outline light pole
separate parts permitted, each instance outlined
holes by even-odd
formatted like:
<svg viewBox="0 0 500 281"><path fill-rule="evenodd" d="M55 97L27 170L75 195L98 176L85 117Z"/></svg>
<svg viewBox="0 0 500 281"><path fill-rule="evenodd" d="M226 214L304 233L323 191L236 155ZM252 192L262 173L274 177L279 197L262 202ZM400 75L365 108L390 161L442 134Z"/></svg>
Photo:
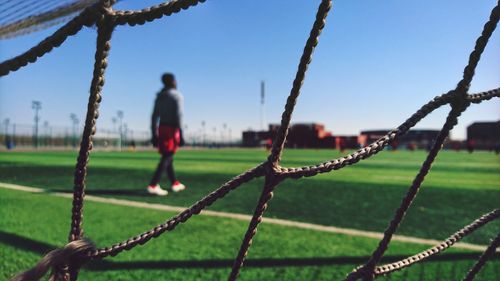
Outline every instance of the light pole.
<svg viewBox="0 0 500 281"><path fill-rule="evenodd" d="M72 128L73 132L72 133L73 137L72 137L73 139L72 144L73 142L73 147L76 148L77 136L77 129L79 121L79 120L76 115L77 114L72 113L71 115L70 113L70 118L72 122Z"/></svg>
<svg viewBox="0 0 500 281"><path fill-rule="evenodd" d="M116 117L112 117L111 121L112 119L113 129L111 135L112 136L114 136L117 132L116 123L117 125L117 119Z"/></svg>
<svg viewBox="0 0 500 281"><path fill-rule="evenodd" d="M122 150L122 146L123 130L123 120L124 114L122 110L118 110L117 113L117 117L119 121L119 147L120 151Z"/></svg>
<svg viewBox="0 0 500 281"><path fill-rule="evenodd" d="M46 119L46 121L44 121L43 126L44 130L43 135L44 133L44 145L47 146L48 146L49 142L50 135L49 134L49 123Z"/></svg>
<svg viewBox="0 0 500 281"><path fill-rule="evenodd" d="M12 146L14 147L16 144L16 139L15 141L16 133L16 125L15 122L12 126Z"/></svg>
<svg viewBox="0 0 500 281"><path fill-rule="evenodd" d="M10 120L9 118L5 118L3 122L5 126L5 132L4 134L6 138L8 135L9 123L10 125Z"/></svg>
<svg viewBox="0 0 500 281"><path fill-rule="evenodd" d="M224 144L226 140L226 136L225 135L227 131L227 124L225 123L223 123L223 131L221 133L222 139L222 143Z"/></svg>
<svg viewBox="0 0 500 281"><path fill-rule="evenodd" d="M187 133L188 129L188 125L184 125L184 129L182 133L183 133L184 142L185 141L188 139L188 135Z"/></svg>
<svg viewBox="0 0 500 281"><path fill-rule="evenodd" d="M127 140L128 130L128 126L125 122L125 124L123 124L123 139L121 143L122 143L122 147L124 142L126 147L127 145Z"/></svg>
<svg viewBox="0 0 500 281"><path fill-rule="evenodd" d="M35 115L34 119L35 123L34 142L35 149L36 148L38 148L38 124L40 119L39 114L40 109L41 111L41 102L39 101L32 101L32 109L36 110L35 111Z"/></svg>
<svg viewBox="0 0 500 281"><path fill-rule="evenodd" d="M130 139L128 144L130 148L131 147L135 152L136 144L134 138L134 132L131 128L130 130Z"/></svg>
<svg viewBox="0 0 500 281"><path fill-rule="evenodd" d="M260 121L260 130L263 131L265 126L265 81L262 80L261 83L261 104L260 108L261 112Z"/></svg>
<svg viewBox="0 0 500 281"><path fill-rule="evenodd" d="M116 131L116 125L117 121L116 117L114 117L112 118L113 128L113 133L117 132Z"/></svg>
<svg viewBox="0 0 500 281"><path fill-rule="evenodd" d="M10 148L10 140L8 131L9 129L9 124L10 122L9 118L5 118L3 122L5 126L5 130L4 134L5 144L8 149Z"/></svg>
<svg viewBox="0 0 500 281"><path fill-rule="evenodd" d="M206 133L205 129L206 123L205 121L202 121L202 145L205 146L206 144Z"/></svg>
<svg viewBox="0 0 500 281"><path fill-rule="evenodd" d="M203 133L201 128L199 129L198 129L194 135L197 147L198 146L202 146L203 144Z"/></svg>

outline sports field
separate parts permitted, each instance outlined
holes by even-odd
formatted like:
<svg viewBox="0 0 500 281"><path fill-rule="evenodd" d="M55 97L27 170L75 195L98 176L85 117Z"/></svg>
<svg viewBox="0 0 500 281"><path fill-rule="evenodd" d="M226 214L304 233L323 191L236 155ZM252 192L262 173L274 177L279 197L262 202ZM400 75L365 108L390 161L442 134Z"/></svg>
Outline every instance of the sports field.
<svg viewBox="0 0 500 281"><path fill-rule="evenodd" d="M266 217L382 233L425 157L426 152L386 151L352 166L317 177L286 181L279 186L267 212ZM65 244L68 235L71 199L53 196L53 192L71 192L76 152L1 152L0 157L0 182L46 189L47 193L33 193L0 188L0 278L4 279L35 264L43 253ZM81 280L225 280L247 226L246 221L201 215L193 218L173 231L117 257L90 263L80 276ZM266 151L234 149L230 150L183 150L176 155L175 166L179 179L188 186L188 190L165 197L151 197L144 191L159 157L155 152L94 152L91 157L87 183L87 194L102 197L108 197L176 206L188 206L236 175L262 162L266 156ZM415 237L441 240L480 216L500 206L500 157L492 153L480 152L470 154L463 152L441 151L417 198L397 234ZM364 262L379 241L374 239L264 223L259 229L241 276L241 280L338 280L355 267ZM107 246L144 231L171 217L175 213L135 207L127 207L87 201L84 219L85 234L99 246ZM435 280L437 275L442 280L460 280L478 256L479 252L456 247L433 260L392 275L390 280ZM262 178L241 186L211 206L210 210L251 215L263 183ZM303 166L340 156L336 150L285 150L283 166ZM387 256L392 259L413 254L429 246L393 241ZM500 229L500 222L493 222L463 241L484 246ZM476 280L498 280L500 276L500 255L496 254L494 261L487 264Z"/></svg>

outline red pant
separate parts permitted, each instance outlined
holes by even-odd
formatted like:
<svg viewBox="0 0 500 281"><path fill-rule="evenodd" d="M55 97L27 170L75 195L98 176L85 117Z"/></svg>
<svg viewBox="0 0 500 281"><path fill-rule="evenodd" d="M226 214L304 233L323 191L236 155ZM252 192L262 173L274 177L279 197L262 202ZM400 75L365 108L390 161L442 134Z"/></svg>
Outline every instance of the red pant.
<svg viewBox="0 0 500 281"><path fill-rule="evenodd" d="M176 127L165 125L160 125L158 129L158 149L161 154L168 152L175 153L179 147L180 143L180 129Z"/></svg>

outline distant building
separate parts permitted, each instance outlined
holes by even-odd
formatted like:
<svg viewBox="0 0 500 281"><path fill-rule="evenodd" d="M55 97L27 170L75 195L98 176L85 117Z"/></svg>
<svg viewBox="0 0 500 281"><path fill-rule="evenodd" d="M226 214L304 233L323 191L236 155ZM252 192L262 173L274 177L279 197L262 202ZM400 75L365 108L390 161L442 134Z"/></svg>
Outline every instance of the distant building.
<svg viewBox="0 0 500 281"><path fill-rule="evenodd" d="M242 146L245 147L257 147L265 145L265 144L268 139L272 139L271 135L269 131L244 131L242 134Z"/></svg>
<svg viewBox="0 0 500 281"><path fill-rule="evenodd" d="M335 148L340 150L351 149L355 149L360 148L359 137L360 136L349 135L351 136L335 136Z"/></svg>
<svg viewBox="0 0 500 281"><path fill-rule="evenodd" d="M316 123L298 123L296 124L292 124L289 130L285 146L291 148L313 148L350 149L359 147L358 140L358 136L333 136L331 132L325 130L324 125ZM279 128L279 124L269 124L269 131L243 131L243 146L248 147L255 147L264 146L272 141L275 137Z"/></svg>
<svg viewBox="0 0 500 281"><path fill-rule="evenodd" d="M500 143L500 121L492 122L476 122L467 127L467 143L473 143L475 149L483 149L492 150L496 148Z"/></svg>
<svg viewBox="0 0 500 281"><path fill-rule="evenodd" d="M334 140L331 136L331 133L324 130L324 125L320 124L312 123L301 123L299 124L293 124L290 128L287 138L286 146L293 148L334 148L335 146ZM276 126L273 127L277 128Z"/></svg>
<svg viewBox="0 0 500 281"><path fill-rule="evenodd" d="M433 142L439 134L439 130L431 130L411 129L404 135L399 137L395 140L395 144L400 148L419 149L425 149L429 147ZM370 130L362 131L359 138L362 146L365 146L377 140L387 134L387 133L392 130L389 129L385 130Z"/></svg>

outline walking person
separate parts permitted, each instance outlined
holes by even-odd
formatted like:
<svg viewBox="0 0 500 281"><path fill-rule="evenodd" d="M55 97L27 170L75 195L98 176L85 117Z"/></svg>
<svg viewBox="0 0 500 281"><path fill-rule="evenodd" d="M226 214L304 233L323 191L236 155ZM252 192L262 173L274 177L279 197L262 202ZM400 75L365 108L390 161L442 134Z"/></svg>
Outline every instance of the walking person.
<svg viewBox="0 0 500 281"><path fill-rule="evenodd" d="M173 163L175 154L178 148L184 145L184 141L181 127L183 103L183 98L181 94L177 89L177 83L174 75L170 73L166 73L161 76L164 87L157 95L154 106L151 123L152 137L152 143L158 150L161 155L160 160L147 189L148 193L161 196L166 196L169 192L161 188L159 184L162 175L165 170L170 181L172 191L177 192L184 190L186 187L176 179Z"/></svg>

